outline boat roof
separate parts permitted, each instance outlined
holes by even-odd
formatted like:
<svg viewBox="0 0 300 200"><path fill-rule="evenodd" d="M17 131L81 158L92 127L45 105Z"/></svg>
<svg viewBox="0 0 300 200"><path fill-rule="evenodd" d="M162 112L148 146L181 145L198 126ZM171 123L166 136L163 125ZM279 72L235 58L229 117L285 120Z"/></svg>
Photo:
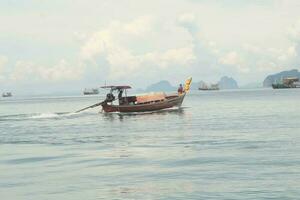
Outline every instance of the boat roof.
<svg viewBox="0 0 300 200"><path fill-rule="evenodd" d="M126 85L118 86L114 86L110 85L112 86L103 86L100 88L109 89L115 90L124 89L131 89L131 86Z"/></svg>

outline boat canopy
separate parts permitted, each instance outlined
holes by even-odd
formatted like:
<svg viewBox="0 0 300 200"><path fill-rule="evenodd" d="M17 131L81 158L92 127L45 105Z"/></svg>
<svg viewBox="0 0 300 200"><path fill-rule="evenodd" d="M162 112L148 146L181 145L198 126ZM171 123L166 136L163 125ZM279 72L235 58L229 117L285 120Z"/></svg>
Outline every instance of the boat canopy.
<svg viewBox="0 0 300 200"><path fill-rule="evenodd" d="M127 89L131 89L131 86L125 85L121 86L103 86L100 88L115 90Z"/></svg>

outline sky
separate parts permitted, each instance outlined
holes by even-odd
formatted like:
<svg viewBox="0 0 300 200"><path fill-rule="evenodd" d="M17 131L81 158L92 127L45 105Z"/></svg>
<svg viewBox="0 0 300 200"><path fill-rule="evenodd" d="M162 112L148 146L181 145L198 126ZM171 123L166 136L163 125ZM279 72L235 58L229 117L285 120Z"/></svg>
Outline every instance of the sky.
<svg viewBox="0 0 300 200"><path fill-rule="evenodd" d="M136 88L144 88L150 84L162 80L167 80L176 85L191 75L195 81L217 82L223 75L233 77L241 86L250 83L262 82L267 75L290 69L300 69L300 0L294 0L154 0L150 1L142 0L50 0L46 1L34 0L0 0L0 92L8 90L20 93L45 93L82 90L86 87L97 87L105 84L129 84Z"/></svg>

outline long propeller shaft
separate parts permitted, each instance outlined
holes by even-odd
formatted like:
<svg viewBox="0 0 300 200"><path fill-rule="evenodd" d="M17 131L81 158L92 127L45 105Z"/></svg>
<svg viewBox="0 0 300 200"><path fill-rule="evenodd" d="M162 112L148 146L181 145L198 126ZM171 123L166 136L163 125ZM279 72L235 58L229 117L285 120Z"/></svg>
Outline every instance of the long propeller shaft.
<svg viewBox="0 0 300 200"><path fill-rule="evenodd" d="M106 101L102 101L102 102L97 103L93 105L86 107L75 112L76 113L78 113L88 109L103 105Z"/></svg>

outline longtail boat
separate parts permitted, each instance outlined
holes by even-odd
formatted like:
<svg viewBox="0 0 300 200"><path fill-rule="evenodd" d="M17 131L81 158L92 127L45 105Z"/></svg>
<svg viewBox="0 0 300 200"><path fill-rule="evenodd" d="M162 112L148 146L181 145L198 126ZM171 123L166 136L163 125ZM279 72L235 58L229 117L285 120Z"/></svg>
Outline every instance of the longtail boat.
<svg viewBox="0 0 300 200"><path fill-rule="evenodd" d="M102 106L103 111L108 113L115 112L142 112L155 111L175 107L179 107L181 106L185 96L189 90L192 78L187 79L183 88L180 92L180 89L177 93L167 94L163 92L154 93L150 93L142 95L127 96L127 90L132 88L128 85L118 86L104 86L100 88L102 88L110 90L106 97L104 101L82 109L76 112L79 112L85 110L89 108L93 108L98 106ZM118 92L117 99L114 94L114 93Z"/></svg>

